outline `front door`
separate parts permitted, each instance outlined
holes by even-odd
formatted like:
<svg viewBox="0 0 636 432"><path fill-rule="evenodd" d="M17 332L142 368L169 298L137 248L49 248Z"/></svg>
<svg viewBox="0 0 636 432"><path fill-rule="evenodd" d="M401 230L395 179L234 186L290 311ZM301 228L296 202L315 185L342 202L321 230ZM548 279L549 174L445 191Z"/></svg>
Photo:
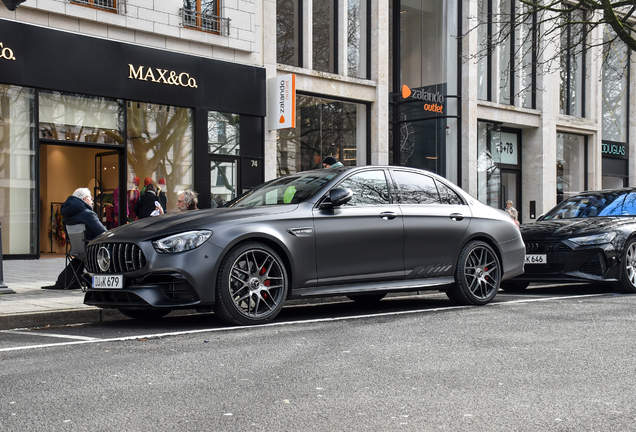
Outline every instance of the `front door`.
<svg viewBox="0 0 636 432"><path fill-rule="evenodd" d="M403 224L399 205L390 201L385 169L373 169L358 173L346 179L337 186L351 189L354 197L345 205L329 210L314 209L314 221L316 243L318 284L323 285L334 285L381 280L403 279Z"/></svg>
<svg viewBox="0 0 636 432"><path fill-rule="evenodd" d="M521 223L522 212L521 205L521 190L520 171L509 169L501 169L501 201L504 209L505 209L507 201L512 201L515 208L517 209L519 221Z"/></svg>
<svg viewBox="0 0 636 432"><path fill-rule="evenodd" d="M215 208L235 198L238 194L238 166L237 159L233 158L221 158L217 156L210 156L210 181L211 207Z"/></svg>

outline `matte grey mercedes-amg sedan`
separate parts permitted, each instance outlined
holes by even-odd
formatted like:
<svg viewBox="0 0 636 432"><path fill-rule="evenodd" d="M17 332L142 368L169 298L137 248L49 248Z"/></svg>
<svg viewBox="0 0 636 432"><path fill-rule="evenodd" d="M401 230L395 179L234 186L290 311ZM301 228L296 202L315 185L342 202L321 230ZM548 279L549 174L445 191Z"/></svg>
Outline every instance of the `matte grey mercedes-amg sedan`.
<svg viewBox="0 0 636 432"><path fill-rule="evenodd" d="M286 299L342 295L357 301L378 301L390 292L429 289L443 290L453 302L468 305L482 305L494 300L501 282L524 272L525 247L518 229L507 213L484 205L440 176L422 170L393 166L362 166L301 172L272 180L243 194L220 208L146 218L106 232L88 245L86 267L90 285L85 295L85 303L104 308L116 308L132 318L160 317L175 309L211 309L226 322L245 325L269 322L279 314Z"/></svg>

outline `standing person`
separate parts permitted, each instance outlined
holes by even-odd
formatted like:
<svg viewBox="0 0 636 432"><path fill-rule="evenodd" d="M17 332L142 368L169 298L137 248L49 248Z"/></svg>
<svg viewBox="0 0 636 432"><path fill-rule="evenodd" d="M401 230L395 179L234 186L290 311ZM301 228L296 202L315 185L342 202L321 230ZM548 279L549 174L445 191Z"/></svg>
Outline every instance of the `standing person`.
<svg viewBox="0 0 636 432"><path fill-rule="evenodd" d="M157 214L164 214L161 204L157 205L156 203L159 203L155 189L154 184L150 183L145 186L145 192L142 194L137 202L135 209L135 212L140 219L146 218L151 216L153 212L157 211Z"/></svg>
<svg viewBox="0 0 636 432"><path fill-rule="evenodd" d="M190 190L183 190L178 192L177 206L180 212L191 210L198 210L198 193L194 191Z"/></svg>
<svg viewBox="0 0 636 432"><path fill-rule="evenodd" d="M518 216L518 211L513 206L513 201L509 199L506 203L506 207L505 211L510 214L511 218L514 220L517 225L519 225Z"/></svg>
<svg viewBox="0 0 636 432"><path fill-rule="evenodd" d="M133 184L127 192L128 198L128 206L127 213L128 221L131 222L138 219L134 209L135 209L138 200L141 194L138 188L140 181L139 177L133 177Z"/></svg>
<svg viewBox="0 0 636 432"><path fill-rule="evenodd" d="M99 219L97 215L93 210L93 200L89 189L85 188L78 188L74 192L61 206L60 211L62 215L62 220L65 226L69 226L79 224L85 224L85 241L89 241L106 231L106 229ZM65 289L65 281L74 281L68 289L77 289L81 288L73 276L73 268L79 275L83 270L83 261L75 257L59 275L55 284L51 286L43 286L42 289Z"/></svg>
<svg viewBox="0 0 636 432"><path fill-rule="evenodd" d="M159 198L159 201L163 209L163 213L167 213L167 197L165 191L167 190L165 178L161 178L158 182L157 194Z"/></svg>
<svg viewBox="0 0 636 432"><path fill-rule="evenodd" d="M344 165L340 162L333 156L328 156L323 159L322 164L323 164L323 168L330 168L343 167Z"/></svg>

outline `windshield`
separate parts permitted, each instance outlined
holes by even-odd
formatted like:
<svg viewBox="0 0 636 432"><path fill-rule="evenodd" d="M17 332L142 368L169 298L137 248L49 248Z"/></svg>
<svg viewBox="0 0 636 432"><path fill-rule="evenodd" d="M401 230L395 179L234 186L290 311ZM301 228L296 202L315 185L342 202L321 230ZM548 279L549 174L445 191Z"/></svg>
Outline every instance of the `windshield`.
<svg viewBox="0 0 636 432"><path fill-rule="evenodd" d="M542 220L561 219L582 218L604 216L636 216L636 192L622 191L617 192L610 192L581 196L575 196L565 201L545 215Z"/></svg>
<svg viewBox="0 0 636 432"><path fill-rule="evenodd" d="M225 207L247 207L265 205L299 204L313 196L328 182L335 177L339 172L330 171L312 171L295 174L279 178L263 184L243 194L225 205Z"/></svg>

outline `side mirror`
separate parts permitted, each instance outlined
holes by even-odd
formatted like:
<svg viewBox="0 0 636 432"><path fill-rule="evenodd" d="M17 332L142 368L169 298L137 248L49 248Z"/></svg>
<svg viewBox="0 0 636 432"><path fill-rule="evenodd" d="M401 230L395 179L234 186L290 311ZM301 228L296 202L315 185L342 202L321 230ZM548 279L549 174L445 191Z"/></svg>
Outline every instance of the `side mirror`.
<svg viewBox="0 0 636 432"><path fill-rule="evenodd" d="M340 206L347 203L353 197L353 193L350 189L346 188L338 188L332 189L329 193L329 197L324 200L320 205L320 209L328 209Z"/></svg>

